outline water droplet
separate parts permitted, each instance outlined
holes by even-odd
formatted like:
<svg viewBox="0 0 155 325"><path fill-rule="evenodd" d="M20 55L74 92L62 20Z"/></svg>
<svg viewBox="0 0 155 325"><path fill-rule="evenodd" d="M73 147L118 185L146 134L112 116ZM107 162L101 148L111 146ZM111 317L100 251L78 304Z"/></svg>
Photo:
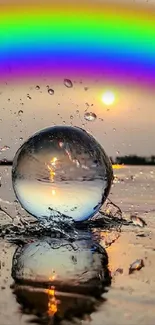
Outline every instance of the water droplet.
<svg viewBox="0 0 155 325"><path fill-rule="evenodd" d="M1 148L0 147L0 152L3 152L9 149L10 149L10 147L6 145L4 146Z"/></svg>
<svg viewBox="0 0 155 325"><path fill-rule="evenodd" d="M70 115L70 119L73 119L73 115Z"/></svg>
<svg viewBox="0 0 155 325"><path fill-rule="evenodd" d="M133 223L135 226L143 227L147 225L145 221L141 218L136 215L132 215L131 214L130 219Z"/></svg>
<svg viewBox="0 0 155 325"><path fill-rule="evenodd" d="M16 196L23 207L31 214L40 220L45 220L62 215L66 216L72 220L79 221L86 220L95 214L100 208L107 196L109 192L113 176L111 164L109 159L102 148L94 138L85 131L79 128L66 126L55 126L39 131L27 140L17 152L13 162L12 175L13 186ZM92 167L94 161L97 161L96 168Z"/></svg>
<svg viewBox="0 0 155 325"><path fill-rule="evenodd" d="M28 93L27 95L27 99L30 100L32 99L30 95Z"/></svg>
<svg viewBox="0 0 155 325"><path fill-rule="evenodd" d="M92 121L94 121L97 117L95 113L91 112L86 112L84 115L85 120Z"/></svg>
<svg viewBox="0 0 155 325"><path fill-rule="evenodd" d="M37 84L35 88L37 89L35 90L37 90L41 89L40 88L39 84L38 86Z"/></svg>
<svg viewBox="0 0 155 325"><path fill-rule="evenodd" d="M64 85L68 88L72 88L73 86L73 84L71 80L69 79L64 79Z"/></svg>
<svg viewBox="0 0 155 325"><path fill-rule="evenodd" d="M48 92L50 95L54 95L54 90L50 88L48 88Z"/></svg>
<svg viewBox="0 0 155 325"><path fill-rule="evenodd" d="M129 270L129 274L133 273L135 270L140 270L143 266L144 268L144 261L141 259L137 259L137 260L133 262L130 266Z"/></svg>
<svg viewBox="0 0 155 325"><path fill-rule="evenodd" d="M84 89L86 92L89 88L88 87L84 87Z"/></svg>
<svg viewBox="0 0 155 325"><path fill-rule="evenodd" d="M19 110L18 112L18 116L21 116L23 114L23 110Z"/></svg>

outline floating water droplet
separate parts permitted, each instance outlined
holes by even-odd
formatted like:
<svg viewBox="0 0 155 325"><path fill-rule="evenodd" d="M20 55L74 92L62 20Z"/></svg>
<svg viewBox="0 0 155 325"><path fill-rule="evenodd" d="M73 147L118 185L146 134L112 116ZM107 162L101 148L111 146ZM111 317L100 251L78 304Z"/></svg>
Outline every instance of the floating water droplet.
<svg viewBox="0 0 155 325"><path fill-rule="evenodd" d="M27 95L27 99L31 100L32 99L30 95L28 93Z"/></svg>
<svg viewBox="0 0 155 325"><path fill-rule="evenodd" d="M54 90L50 88L48 88L48 92L50 95L54 95Z"/></svg>
<svg viewBox="0 0 155 325"><path fill-rule="evenodd" d="M85 120L89 121L93 121L96 120L97 116L95 113L91 112L86 112L84 115Z"/></svg>
<svg viewBox="0 0 155 325"><path fill-rule="evenodd" d="M71 220L80 221L88 219L98 211L105 200L109 192L113 176L112 167L109 159L102 148L96 140L85 131L79 128L66 126L55 126L40 131L35 134L24 143L18 151L14 159L13 164L12 173L13 187L17 197L21 204L27 211L40 220L49 219L55 216L58 220L60 215L69 217ZM96 163L96 168L94 168L94 160Z"/></svg>
<svg viewBox="0 0 155 325"><path fill-rule="evenodd" d="M6 145L4 146L1 148L0 147L0 152L3 152L10 149L10 147Z"/></svg>
<svg viewBox="0 0 155 325"><path fill-rule="evenodd" d="M71 80L69 79L64 79L64 85L68 88L72 88L73 86L73 84Z"/></svg>
<svg viewBox="0 0 155 325"><path fill-rule="evenodd" d="M40 88L39 84L38 86L37 84L35 88L37 89L35 90L37 90L41 89Z"/></svg>
<svg viewBox="0 0 155 325"><path fill-rule="evenodd" d="M18 112L18 116L21 116L23 114L23 110L19 110Z"/></svg>

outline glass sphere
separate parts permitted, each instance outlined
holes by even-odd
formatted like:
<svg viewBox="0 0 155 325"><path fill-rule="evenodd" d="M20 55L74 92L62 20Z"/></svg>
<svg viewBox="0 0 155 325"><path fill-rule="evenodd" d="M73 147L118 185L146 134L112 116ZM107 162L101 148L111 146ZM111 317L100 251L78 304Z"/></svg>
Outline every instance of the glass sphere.
<svg viewBox="0 0 155 325"><path fill-rule="evenodd" d="M112 166L110 161L103 149L94 137L81 128L68 126L54 126L41 130L28 139L18 150L13 161L12 176L13 187L16 195L20 203L24 209L41 221L52 218L54 214L68 217L75 221L81 221L86 220L96 214L105 200L109 192L113 178Z"/></svg>

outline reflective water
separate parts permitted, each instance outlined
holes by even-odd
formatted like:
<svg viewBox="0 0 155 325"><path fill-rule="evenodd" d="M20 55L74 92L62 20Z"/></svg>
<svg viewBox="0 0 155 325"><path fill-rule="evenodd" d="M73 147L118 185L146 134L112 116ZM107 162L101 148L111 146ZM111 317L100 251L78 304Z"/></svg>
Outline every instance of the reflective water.
<svg viewBox="0 0 155 325"><path fill-rule="evenodd" d="M57 291L56 288L50 287L46 289L44 288L33 288L29 286L26 286L15 284L13 290L17 301L20 306L20 312L24 315L28 315L28 323L43 324L54 324L52 325L61 324L68 324L66 325L80 324L85 321L90 321L90 317L91 313L96 311L102 305L100 304L104 302L104 298L97 299L91 296L74 293L62 292Z"/></svg>

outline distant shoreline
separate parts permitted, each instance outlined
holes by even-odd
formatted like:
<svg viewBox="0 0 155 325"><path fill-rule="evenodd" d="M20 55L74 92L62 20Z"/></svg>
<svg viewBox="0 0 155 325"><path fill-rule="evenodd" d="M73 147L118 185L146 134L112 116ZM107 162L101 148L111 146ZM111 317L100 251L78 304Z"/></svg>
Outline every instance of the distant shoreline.
<svg viewBox="0 0 155 325"><path fill-rule="evenodd" d="M114 158L110 157L112 164L118 165L122 165L145 166L155 166L155 156L153 155L149 156L149 157L133 155L128 155L130 156L119 156L113 159Z"/></svg>
<svg viewBox="0 0 155 325"><path fill-rule="evenodd" d="M0 166L12 166L13 162L11 161L4 160L0 160Z"/></svg>
<svg viewBox="0 0 155 325"><path fill-rule="evenodd" d="M121 167L126 166L155 166L155 162L136 162L126 161L125 163L123 162L119 162L119 163L116 161L112 161L112 165L116 167L119 166L123 166ZM13 165L13 161L5 160L0 160L0 166L11 166Z"/></svg>

